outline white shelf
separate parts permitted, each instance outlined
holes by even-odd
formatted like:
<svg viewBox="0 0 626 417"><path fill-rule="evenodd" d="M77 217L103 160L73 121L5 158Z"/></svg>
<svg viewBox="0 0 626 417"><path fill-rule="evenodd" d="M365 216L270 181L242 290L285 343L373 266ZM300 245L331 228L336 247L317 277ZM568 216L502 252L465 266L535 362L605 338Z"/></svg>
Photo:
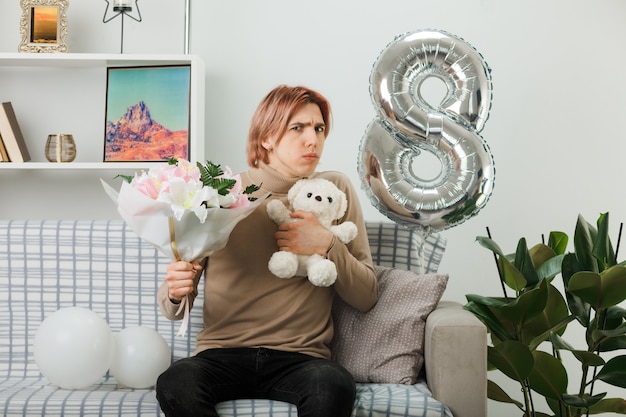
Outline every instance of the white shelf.
<svg viewBox="0 0 626 417"><path fill-rule="evenodd" d="M163 65L191 65L190 108L190 125L189 134L190 146L189 159L193 161L204 161L204 107L205 81L204 63L197 55L119 54L27 53L0 53L0 102L12 101L32 160L24 163L0 162L0 170L136 170L150 167L155 162L141 162L103 163L107 67L158 66ZM77 149L77 159L70 163L51 163L46 160L43 151L47 135L53 133L73 133Z"/></svg>
<svg viewBox="0 0 626 417"><path fill-rule="evenodd" d="M157 164L159 162L112 162L102 163L80 162L61 163L45 162L26 162L22 163L18 162L4 162L0 164L0 170L121 170L136 170L149 169L151 165Z"/></svg>
<svg viewBox="0 0 626 417"><path fill-rule="evenodd" d="M90 67L156 65L172 64L172 65L192 63L199 63L199 58L194 55L165 55L143 54L90 54L86 53L82 54L62 53L0 53L0 66L26 67L31 66L64 67Z"/></svg>

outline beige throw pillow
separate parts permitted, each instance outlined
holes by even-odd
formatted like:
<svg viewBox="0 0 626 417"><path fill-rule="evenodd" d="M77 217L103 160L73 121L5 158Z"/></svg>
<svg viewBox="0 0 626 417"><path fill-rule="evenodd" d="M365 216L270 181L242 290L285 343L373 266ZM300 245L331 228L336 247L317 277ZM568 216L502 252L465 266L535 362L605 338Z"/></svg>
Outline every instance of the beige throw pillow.
<svg viewBox="0 0 626 417"><path fill-rule="evenodd" d="M346 368L353 376L357 382L414 384L423 364L423 355L425 324L426 318L435 308L440 300L447 285L448 275L442 274L425 274L419 275L412 272L388 267L375 266L379 287L379 301L369 312L362 313L347 304L337 296L333 306L333 315L335 334L331 344L332 358Z"/></svg>

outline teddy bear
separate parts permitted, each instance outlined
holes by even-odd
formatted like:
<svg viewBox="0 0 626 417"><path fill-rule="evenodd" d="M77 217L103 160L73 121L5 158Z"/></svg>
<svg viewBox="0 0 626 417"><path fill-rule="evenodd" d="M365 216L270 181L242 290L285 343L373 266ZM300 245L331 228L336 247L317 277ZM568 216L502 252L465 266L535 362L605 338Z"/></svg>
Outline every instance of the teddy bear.
<svg viewBox="0 0 626 417"><path fill-rule="evenodd" d="M333 221L342 218L347 208L347 199L345 194L330 181L320 178L306 179L298 180L288 191L287 199L294 211L301 210L314 213L321 225L333 233L342 243L348 243L356 237L358 231L356 226L353 222L347 221L337 225L332 225ZM294 276L307 276L309 281L315 286L326 287L330 286L336 281L337 273L335 264L328 259L318 254L308 255L299 255L286 251L276 251L271 257L268 264L269 270L279 278L290 278ZM279 225L286 222L297 221L289 216L290 211L281 200L271 200L267 206L267 211L270 218Z"/></svg>

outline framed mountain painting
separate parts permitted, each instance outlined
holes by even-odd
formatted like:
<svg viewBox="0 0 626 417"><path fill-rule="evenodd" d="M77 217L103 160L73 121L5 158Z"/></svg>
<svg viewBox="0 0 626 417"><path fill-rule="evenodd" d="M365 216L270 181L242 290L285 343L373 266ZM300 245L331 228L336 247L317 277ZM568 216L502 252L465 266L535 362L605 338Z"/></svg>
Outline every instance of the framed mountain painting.
<svg viewBox="0 0 626 417"><path fill-rule="evenodd" d="M186 65L167 66L115 67L107 67L107 80L104 155L104 162L141 162L166 161L171 158L180 158L189 159L190 95L190 87L191 65Z"/></svg>

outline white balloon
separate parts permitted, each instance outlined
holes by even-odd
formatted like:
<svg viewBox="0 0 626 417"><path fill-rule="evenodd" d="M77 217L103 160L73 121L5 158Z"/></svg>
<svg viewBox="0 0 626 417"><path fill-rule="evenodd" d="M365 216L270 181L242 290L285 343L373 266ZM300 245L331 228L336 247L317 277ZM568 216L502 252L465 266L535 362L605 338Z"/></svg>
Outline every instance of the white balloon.
<svg viewBox="0 0 626 417"><path fill-rule="evenodd" d="M41 324L35 336L34 347L34 354L35 360L41 372L52 384L65 389L77 389L84 388L97 382L104 376L110 366L113 350L113 335L106 321L96 313L86 308L78 307L69 307L60 309L48 316Z"/></svg>
<svg viewBox="0 0 626 417"><path fill-rule="evenodd" d="M159 375L167 369L171 362L171 356L170 347L162 336L153 329L144 326L128 327L115 335L115 346L112 364L110 370L111 374L115 377L120 385L127 387L141 389L149 388L154 386Z"/></svg>

